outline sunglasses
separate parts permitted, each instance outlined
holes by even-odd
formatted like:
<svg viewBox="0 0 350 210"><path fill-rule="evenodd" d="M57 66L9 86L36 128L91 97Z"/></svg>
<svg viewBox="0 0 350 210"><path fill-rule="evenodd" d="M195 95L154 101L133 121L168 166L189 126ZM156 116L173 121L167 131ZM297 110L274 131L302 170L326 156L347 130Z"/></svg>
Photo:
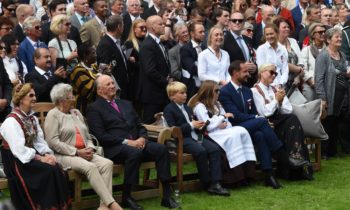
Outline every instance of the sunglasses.
<svg viewBox="0 0 350 210"><path fill-rule="evenodd" d="M253 17L249 17L245 19L248 21L254 21L256 19Z"/></svg>
<svg viewBox="0 0 350 210"><path fill-rule="evenodd" d="M320 35L321 35L325 34L325 30L321 30L323 31L315 31L314 34L316 33Z"/></svg>
<svg viewBox="0 0 350 210"><path fill-rule="evenodd" d="M28 96L31 98L35 97L36 95L34 93L30 93Z"/></svg>
<svg viewBox="0 0 350 210"><path fill-rule="evenodd" d="M243 23L244 19L230 19L231 22L236 23L240 23L238 24Z"/></svg>
<svg viewBox="0 0 350 210"><path fill-rule="evenodd" d="M146 26L142 26L138 27L141 31L146 31L147 30Z"/></svg>
<svg viewBox="0 0 350 210"><path fill-rule="evenodd" d="M40 25L38 25L33 28L36 30L41 30L42 28L42 26Z"/></svg>
<svg viewBox="0 0 350 210"><path fill-rule="evenodd" d="M0 46L0 50L5 50L7 48L4 46Z"/></svg>
<svg viewBox="0 0 350 210"><path fill-rule="evenodd" d="M9 31L13 29L12 27L2 27L1 30L4 30Z"/></svg>
<svg viewBox="0 0 350 210"><path fill-rule="evenodd" d="M251 29L247 29L245 30L249 33L252 33L254 31Z"/></svg>
<svg viewBox="0 0 350 210"><path fill-rule="evenodd" d="M273 70L269 70L270 75L273 76L277 76L279 74Z"/></svg>
<svg viewBox="0 0 350 210"><path fill-rule="evenodd" d="M66 22L68 23L63 24L68 27L72 25L71 24L70 22Z"/></svg>

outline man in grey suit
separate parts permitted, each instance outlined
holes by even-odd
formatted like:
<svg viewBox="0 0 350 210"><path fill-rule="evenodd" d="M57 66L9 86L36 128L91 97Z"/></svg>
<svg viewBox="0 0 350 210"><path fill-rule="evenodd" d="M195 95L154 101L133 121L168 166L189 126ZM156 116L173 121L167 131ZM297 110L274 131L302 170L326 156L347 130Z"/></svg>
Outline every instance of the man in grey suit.
<svg viewBox="0 0 350 210"><path fill-rule="evenodd" d="M89 14L89 10L90 10L88 2L88 0L74 0L74 13L71 17L71 24L79 30L80 30L81 26L85 23L90 19Z"/></svg>
<svg viewBox="0 0 350 210"><path fill-rule="evenodd" d="M179 81L180 81L182 73L181 71L182 71L180 56L180 48L189 41L189 34L187 26L183 23L179 23L174 26L174 31L177 41L178 39L178 44L169 50L169 59L171 70L171 77Z"/></svg>

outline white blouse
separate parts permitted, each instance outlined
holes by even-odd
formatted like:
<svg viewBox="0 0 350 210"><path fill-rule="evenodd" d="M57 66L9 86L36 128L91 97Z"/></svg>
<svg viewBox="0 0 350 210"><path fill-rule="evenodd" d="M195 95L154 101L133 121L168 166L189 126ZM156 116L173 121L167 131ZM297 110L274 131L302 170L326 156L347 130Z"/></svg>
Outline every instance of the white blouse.
<svg viewBox="0 0 350 210"><path fill-rule="evenodd" d="M256 54L256 61L259 67L263 64L271 63L276 65L276 70L278 74L272 84L273 86L280 85L284 85L287 83L288 79L289 70L288 65L288 54L287 50L284 46L279 43L277 43L277 49L275 50L272 48L269 42L265 42L264 44L258 47Z"/></svg>
<svg viewBox="0 0 350 210"><path fill-rule="evenodd" d="M35 149L25 146L25 140L24 133L21 126L14 117L8 117L3 123L0 128L0 132L3 137L9 145L12 154L16 157L24 164L29 162L35 157L36 151L41 154L49 153L53 155L53 152L48 146L44 139L44 135L39 123L38 119L34 116L37 129L37 138L33 144ZM33 115L34 113L29 114Z"/></svg>
<svg viewBox="0 0 350 210"><path fill-rule="evenodd" d="M17 74L19 70L19 67L17 62L15 58L9 58L7 55L4 59L3 57L3 61L5 68L10 80L12 81L18 79ZM23 78L28 72L26 66L21 60L20 62L22 63L23 69Z"/></svg>
<svg viewBox="0 0 350 210"><path fill-rule="evenodd" d="M63 49L63 53L64 57L62 55L62 51L60 49L58 42L56 38L54 38L48 43L48 47L50 48L54 48L58 51L57 58L65 58L70 57L68 56L72 53L70 50L71 47L71 49L73 51L77 49L77 45L76 45L75 41L68 39L66 40L68 41L61 41L62 49ZM69 41L69 46L68 44ZM70 48L69 47L70 45Z"/></svg>
<svg viewBox="0 0 350 210"><path fill-rule="evenodd" d="M229 56L227 52L221 49L220 48L221 58L219 59L217 58L213 49L209 47L208 48L201 52L198 56L198 76L200 81L210 80L214 81L218 83L222 80L226 81L230 81L230 76L228 72L228 69L230 64L230 60Z"/></svg>
<svg viewBox="0 0 350 210"><path fill-rule="evenodd" d="M275 94L271 86L268 87L263 84L260 82L258 84L265 96L265 98L261 95L255 87L251 88L253 95L256 108L260 116L268 117L272 116L277 109L282 114L288 114L292 113L292 106L287 97L285 96L284 98L281 107L275 97ZM265 100L266 99L270 102L266 104L265 105Z"/></svg>

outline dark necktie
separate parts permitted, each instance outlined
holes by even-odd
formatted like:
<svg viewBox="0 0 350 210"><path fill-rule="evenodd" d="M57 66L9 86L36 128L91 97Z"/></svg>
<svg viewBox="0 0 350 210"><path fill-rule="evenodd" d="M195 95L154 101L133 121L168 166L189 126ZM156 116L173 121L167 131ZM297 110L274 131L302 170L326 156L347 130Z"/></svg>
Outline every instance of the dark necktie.
<svg viewBox="0 0 350 210"><path fill-rule="evenodd" d="M45 72L44 74L48 80L51 76L51 74L48 70L48 72Z"/></svg>
<svg viewBox="0 0 350 210"><path fill-rule="evenodd" d="M246 113L245 104L243 95L242 90L242 89L240 86L237 90L238 94L241 96L242 104L244 109L244 113Z"/></svg>

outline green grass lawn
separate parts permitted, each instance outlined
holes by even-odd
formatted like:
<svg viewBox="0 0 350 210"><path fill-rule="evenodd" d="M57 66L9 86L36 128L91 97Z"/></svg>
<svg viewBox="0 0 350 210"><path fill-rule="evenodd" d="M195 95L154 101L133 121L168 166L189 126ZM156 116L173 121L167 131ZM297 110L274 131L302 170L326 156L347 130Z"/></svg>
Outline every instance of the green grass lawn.
<svg viewBox="0 0 350 210"><path fill-rule="evenodd" d="M345 210L350 209L350 156L348 157L339 157L326 161L322 161L322 169L314 175L315 181L281 181L282 189L276 190L263 186L262 180L257 181L250 186L245 188L231 189L231 196L227 197L213 196L209 195L205 192L191 192L181 194L182 202L182 209L189 210L214 210L259 209L263 210L270 209L275 209L282 210L289 209L293 210L326 209ZM160 198L142 200L138 202L147 210L165 209L160 206ZM185 165L185 171L191 170L192 165ZM9 195L6 191L4 195L0 200L4 199ZM119 180L114 180L120 182L120 177Z"/></svg>

